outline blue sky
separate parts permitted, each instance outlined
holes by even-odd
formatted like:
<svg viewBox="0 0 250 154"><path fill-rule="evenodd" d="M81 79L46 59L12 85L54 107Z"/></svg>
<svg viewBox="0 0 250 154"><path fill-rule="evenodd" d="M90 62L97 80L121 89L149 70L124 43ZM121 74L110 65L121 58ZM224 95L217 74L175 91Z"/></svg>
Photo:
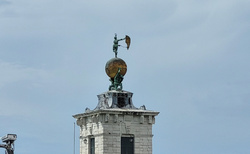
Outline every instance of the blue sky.
<svg viewBox="0 0 250 154"><path fill-rule="evenodd" d="M250 0L211 0L207 1L195 0L155 0L99 1L76 0L72 1L30 0L0 0L0 136L10 133L16 133L18 137L16 144L16 154L73 153L73 125L75 121L71 115L84 112L86 107L93 109L97 104L97 95L108 90L109 81L104 69L106 62L113 57L112 46L114 33L118 33L118 39L128 35L133 39L129 51L120 47L118 56L125 60L128 66L128 70L123 82L123 89L134 93L133 102L138 107L144 104L148 109L160 112L153 129L153 154L243 154L250 153L249 145L250 141L250 51ZM76 154L80 152L77 138ZM0 149L0 153L4 153L4 149ZM79 131L77 127L77 136Z"/></svg>

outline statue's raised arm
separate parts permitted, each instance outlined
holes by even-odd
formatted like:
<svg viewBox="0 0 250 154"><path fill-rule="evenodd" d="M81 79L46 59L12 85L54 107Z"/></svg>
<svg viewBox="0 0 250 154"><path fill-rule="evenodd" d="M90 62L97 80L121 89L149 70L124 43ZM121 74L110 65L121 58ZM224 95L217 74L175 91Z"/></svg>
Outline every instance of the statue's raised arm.
<svg viewBox="0 0 250 154"><path fill-rule="evenodd" d="M130 43L130 37L126 35L125 38L119 39L117 39L117 35L116 33L114 39L113 44L114 42L113 47L113 51L115 54L116 59L117 57L118 51L118 47L121 46L117 43L120 41L125 40L125 41L127 45L127 49L129 49Z"/></svg>

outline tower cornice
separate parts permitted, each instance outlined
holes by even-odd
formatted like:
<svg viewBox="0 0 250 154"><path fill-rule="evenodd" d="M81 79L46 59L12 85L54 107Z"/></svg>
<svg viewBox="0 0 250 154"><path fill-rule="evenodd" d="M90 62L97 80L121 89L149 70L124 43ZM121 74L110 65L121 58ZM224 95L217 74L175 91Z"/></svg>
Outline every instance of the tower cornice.
<svg viewBox="0 0 250 154"><path fill-rule="evenodd" d="M131 115L135 115L156 116L160 113L159 112L148 110L131 109L122 109L116 108L114 109L104 109L96 110L84 113L80 113L80 114L73 115L74 118L77 119L86 117L95 116L99 114L114 114Z"/></svg>

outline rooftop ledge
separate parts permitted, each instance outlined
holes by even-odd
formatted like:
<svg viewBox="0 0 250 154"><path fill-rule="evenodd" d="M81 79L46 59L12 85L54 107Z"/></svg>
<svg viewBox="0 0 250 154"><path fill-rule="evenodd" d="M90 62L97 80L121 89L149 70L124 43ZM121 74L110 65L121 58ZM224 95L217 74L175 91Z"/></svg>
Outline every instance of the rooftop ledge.
<svg viewBox="0 0 250 154"><path fill-rule="evenodd" d="M125 109L115 108L112 108L108 109L103 109L95 110L87 112L74 115L72 116L77 119L81 117L87 117L98 114L117 114L134 115L148 115L157 116L160 112L153 111L149 110L131 109Z"/></svg>

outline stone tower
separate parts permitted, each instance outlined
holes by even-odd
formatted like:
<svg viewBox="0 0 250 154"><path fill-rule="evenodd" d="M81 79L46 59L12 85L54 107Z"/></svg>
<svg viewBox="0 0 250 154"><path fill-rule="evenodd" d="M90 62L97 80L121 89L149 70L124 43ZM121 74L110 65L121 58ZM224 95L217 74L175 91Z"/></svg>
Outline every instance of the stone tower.
<svg viewBox="0 0 250 154"><path fill-rule="evenodd" d="M77 114L73 116L77 121L77 125L80 126L80 154L152 154L152 126L155 122L155 117L160 113L154 111L146 110L146 107L144 105L139 108L136 108L133 103L132 100L133 93L126 91L122 90L122 86L121 84L123 77L126 73L127 67L126 63L121 59L116 57L108 61L106 65L106 74L110 77L111 85L108 91L98 95L98 102L97 106L94 110L86 109L84 113Z"/></svg>

